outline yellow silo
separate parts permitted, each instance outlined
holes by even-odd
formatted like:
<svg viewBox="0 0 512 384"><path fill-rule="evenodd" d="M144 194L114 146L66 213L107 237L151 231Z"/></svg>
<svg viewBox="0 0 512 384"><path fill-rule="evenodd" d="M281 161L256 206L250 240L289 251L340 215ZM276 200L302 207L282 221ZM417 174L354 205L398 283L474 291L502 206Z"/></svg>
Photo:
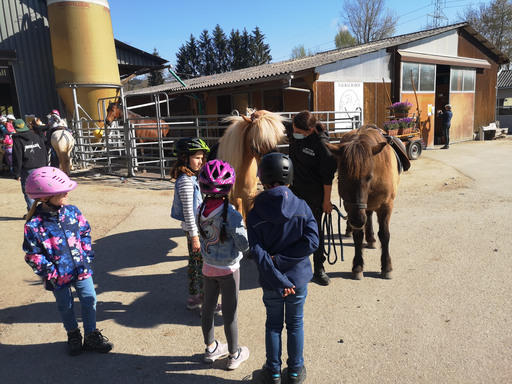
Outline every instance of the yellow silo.
<svg viewBox="0 0 512 384"><path fill-rule="evenodd" d="M71 85L76 84L78 102L91 118L95 120L99 119L97 105L97 99L116 96L116 89L104 87L110 85L121 85L108 0L71 1L67 0L47 0L48 14L56 84L58 91L68 110L68 117L73 116L74 108L73 95ZM84 116L80 110L80 117Z"/></svg>

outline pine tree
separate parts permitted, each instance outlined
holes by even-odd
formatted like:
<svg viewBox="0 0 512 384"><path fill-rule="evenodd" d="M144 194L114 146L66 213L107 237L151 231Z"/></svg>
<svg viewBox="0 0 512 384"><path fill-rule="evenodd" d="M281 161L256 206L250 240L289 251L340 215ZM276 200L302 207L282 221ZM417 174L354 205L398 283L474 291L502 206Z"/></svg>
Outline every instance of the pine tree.
<svg viewBox="0 0 512 384"><path fill-rule="evenodd" d="M213 44L211 37L209 35L208 30L204 29L199 39L199 51L200 53L199 58L200 68L199 72L203 75L210 75L216 73L213 71L215 58Z"/></svg>
<svg viewBox="0 0 512 384"><path fill-rule="evenodd" d="M230 34L229 47L229 57L231 65L231 70L235 70L243 68L241 60L242 60L241 53L241 37L239 31L233 29Z"/></svg>
<svg viewBox="0 0 512 384"><path fill-rule="evenodd" d="M256 66L266 64L272 60L272 56L270 54L270 49L269 45L264 43L264 36L261 32L257 26L252 33L251 40L251 66Z"/></svg>
<svg viewBox="0 0 512 384"><path fill-rule="evenodd" d="M200 75L199 56L199 50L197 45L197 41L193 35L190 35L190 40L186 44L181 46L177 55L176 72L180 73L180 76L187 77L185 74L189 75L188 78L198 76Z"/></svg>
<svg viewBox="0 0 512 384"><path fill-rule="evenodd" d="M147 76L148 84L148 86L154 86L164 84L164 81L163 70L158 70L150 72ZM161 57L160 56L156 48L154 48L154 50L153 55L157 57Z"/></svg>
<svg viewBox="0 0 512 384"><path fill-rule="evenodd" d="M215 60L213 64L213 73L220 73L227 72L230 67L230 63L228 59L229 50L228 47L228 41L224 32L221 27L217 24L212 34L212 43Z"/></svg>

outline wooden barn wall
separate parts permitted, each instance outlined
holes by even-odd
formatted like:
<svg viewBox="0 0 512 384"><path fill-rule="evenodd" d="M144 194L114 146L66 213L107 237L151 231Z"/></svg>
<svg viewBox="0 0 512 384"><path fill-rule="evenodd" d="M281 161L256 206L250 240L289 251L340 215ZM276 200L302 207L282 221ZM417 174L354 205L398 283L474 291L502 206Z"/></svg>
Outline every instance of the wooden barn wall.
<svg viewBox="0 0 512 384"><path fill-rule="evenodd" d="M474 126L475 114L477 112L474 107L474 93L452 93L450 96L450 102L453 112L450 131L450 142L464 141L473 139L473 130L468 128Z"/></svg>
<svg viewBox="0 0 512 384"><path fill-rule="evenodd" d="M430 147L434 145L434 116L428 116L428 104L435 106L435 93L417 93L419 108L421 112L420 120L421 132L422 137L427 146ZM413 104L410 111L410 115L416 113L417 109L416 97L415 97L414 93L402 93L401 98L401 102L408 101Z"/></svg>
<svg viewBox="0 0 512 384"><path fill-rule="evenodd" d="M284 104L284 111L300 111L309 109L308 104L308 93L304 92L288 90L283 90Z"/></svg>
<svg viewBox="0 0 512 384"><path fill-rule="evenodd" d="M210 94L207 98L207 96L208 95L204 94L205 100L206 98L205 105L205 109L204 114L209 115L216 115L217 113L217 101L215 96ZM190 99L188 99L192 102L194 100Z"/></svg>
<svg viewBox="0 0 512 384"><path fill-rule="evenodd" d="M313 109L315 111L334 111L334 82L316 82L316 93L314 94Z"/></svg>
<svg viewBox="0 0 512 384"><path fill-rule="evenodd" d="M251 99L252 103L252 108L258 110L263 109L263 98L262 91L260 90L256 90L252 91Z"/></svg>
<svg viewBox="0 0 512 384"><path fill-rule="evenodd" d="M389 111L387 108L389 104L388 94L391 92L391 83L364 83L364 109L363 124L374 124L381 128L384 122L386 121L389 115Z"/></svg>
<svg viewBox="0 0 512 384"><path fill-rule="evenodd" d="M495 120L495 110L496 96L497 76L498 66L497 61L497 57L474 38L464 30L461 30L459 35L458 56L487 60L491 65L490 69L477 70L476 76L475 95L475 102L474 109L475 113L472 131L477 131L479 127L488 125ZM458 112L454 109L454 115ZM455 96L452 93L451 97Z"/></svg>

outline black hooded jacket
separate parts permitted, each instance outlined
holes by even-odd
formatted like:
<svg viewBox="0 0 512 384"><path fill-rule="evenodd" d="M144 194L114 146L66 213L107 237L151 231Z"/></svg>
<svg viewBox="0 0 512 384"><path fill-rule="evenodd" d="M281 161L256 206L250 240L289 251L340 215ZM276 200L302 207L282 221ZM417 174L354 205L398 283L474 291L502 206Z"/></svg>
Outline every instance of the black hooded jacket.
<svg viewBox="0 0 512 384"><path fill-rule="evenodd" d="M14 179L18 179L22 169L33 169L45 166L47 165L46 152L45 145L42 139L35 133L31 130L24 132L18 132L12 136L13 142L13 157L12 162Z"/></svg>

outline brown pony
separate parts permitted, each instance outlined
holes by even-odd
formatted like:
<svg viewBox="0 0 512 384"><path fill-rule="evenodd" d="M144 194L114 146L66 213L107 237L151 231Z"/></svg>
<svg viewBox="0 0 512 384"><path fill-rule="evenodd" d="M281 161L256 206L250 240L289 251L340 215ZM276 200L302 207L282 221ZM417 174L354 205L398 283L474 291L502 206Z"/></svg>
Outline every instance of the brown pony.
<svg viewBox="0 0 512 384"><path fill-rule="evenodd" d="M248 109L248 116L231 116L223 120L231 123L224 134L219 143L217 158L227 162L234 168L236 176L235 184L230 194L230 202L242 215L245 221L252 206L257 188L257 167L262 157L267 154L276 150L277 146L285 141L285 129L282 123L284 119L281 115L264 110L257 111Z"/></svg>
<svg viewBox="0 0 512 384"><path fill-rule="evenodd" d="M157 119L146 119L135 113L127 110L127 118L134 124L142 124L142 126L134 129L136 138L138 143L151 142L158 141L158 134ZM107 115L105 119L105 123L109 128L113 121L119 118L123 118L123 111L121 99L118 99L116 102L109 102L107 110ZM168 135L169 129L161 128L161 137L165 137ZM160 119L161 127L169 125ZM141 154L144 155L144 149L141 145ZM154 125L145 125L150 123L154 123Z"/></svg>
<svg viewBox="0 0 512 384"><path fill-rule="evenodd" d="M381 278L391 279L392 275L392 265L389 253L389 243L390 237L389 224L393 208L393 204L400 178L397 159L393 150L382 135L382 131L374 125L366 125L358 130L354 130L345 134L338 145L326 144L331 152L336 156L338 163L338 183L339 195L343 199L345 209L348 215L348 223L353 229L353 236L355 248L355 256L353 260L352 276L359 280L363 278L363 238L365 234L368 248L375 248L376 241L374 235L372 221L373 212L377 213L379 228L378 234L382 249L381 256Z"/></svg>

